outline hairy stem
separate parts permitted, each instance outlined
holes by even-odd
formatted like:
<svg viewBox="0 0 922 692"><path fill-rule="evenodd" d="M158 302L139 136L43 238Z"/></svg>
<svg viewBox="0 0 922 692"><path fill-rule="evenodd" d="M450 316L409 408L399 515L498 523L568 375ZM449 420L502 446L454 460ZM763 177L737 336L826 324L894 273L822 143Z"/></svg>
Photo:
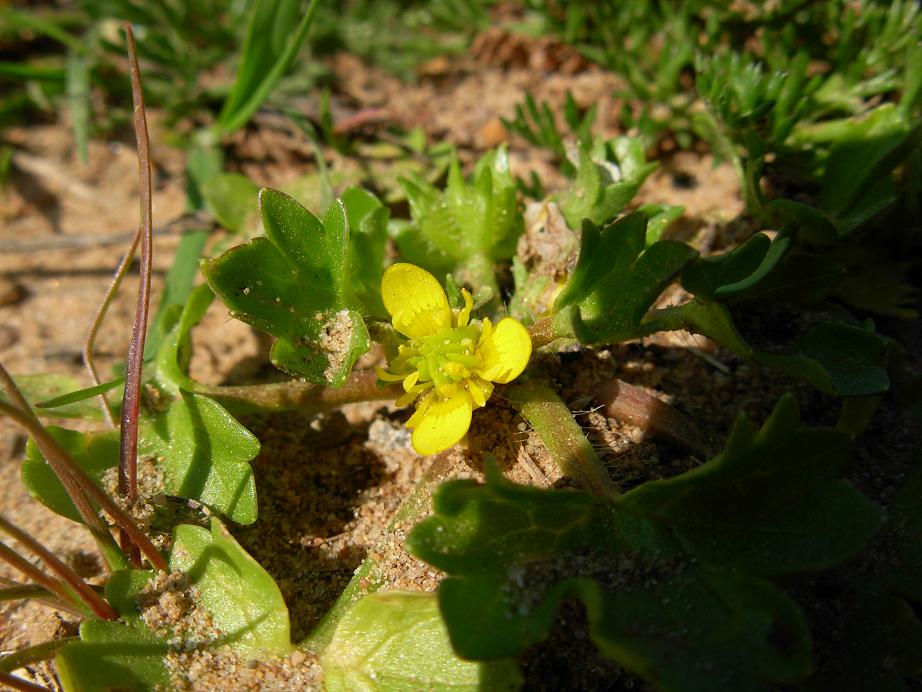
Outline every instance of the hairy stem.
<svg viewBox="0 0 922 692"><path fill-rule="evenodd" d="M709 446L698 430L693 421L663 401L641 388L616 378L605 382L596 389L594 398L602 405L607 416L642 428L672 443L706 457L710 451Z"/></svg>
<svg viewBox="0 0 922 692"><path fill-rule="evenodd" d="M376 374L371 371L359 371L353 373L340 388L332 388L293 380L279 383L236 386L212 386L195 384L195 392L212 397L234 414L261 412L276 412L290 410L302 410L312 412L320 412L336 408L344 404L367 401L394 400L404 394L400 384L378 387Z"/></svg>
<svg viewBox="0 0 922 692"><path fill-rule="evenodd" d="M557 339L566 338L574 338L571 323L573 308L569 307L543 318L529 327L528 331L532 341L532 348L536 350L551 343Z"/></svg>
<svg viewBox="0 0 922 692"><path fill-rule="evenodd" d="M563 401L550 387L542 383L528 383L513 387L507 391L507 396L523 417L536 430L563 474L574 478L594 494L609 497L620 495L620 490L610 478L605 467Z"/></svg>
<svg viewBox="0 0 922 692"><path fill-rule="evenodd" d="M52 572L71 588L85 605L100 618L108 620L118 620L118 615L111 605L97 593L70 567L34 538L7 520L4 516L0 514L0 530L4 531L31 552L41 558L48 568Z"/></svg>
<svg viewBox="0 0 922 692"><path fill-rule="evenodd" d="M152 201L150 147L143 95L134 37L131 27L126 24L125 29L127 38L134 112L134 123L138 152L141 250L140 269L140 281L136 311L127 358L126 380L123 398L119 460L118 491L132 502L137 499L137 458L138 424L140 412L140 390L144 350L149 312L152 263ZM121 541L122 548L129 551L133 562L139 561L129 536L122 530Z"/></svg>

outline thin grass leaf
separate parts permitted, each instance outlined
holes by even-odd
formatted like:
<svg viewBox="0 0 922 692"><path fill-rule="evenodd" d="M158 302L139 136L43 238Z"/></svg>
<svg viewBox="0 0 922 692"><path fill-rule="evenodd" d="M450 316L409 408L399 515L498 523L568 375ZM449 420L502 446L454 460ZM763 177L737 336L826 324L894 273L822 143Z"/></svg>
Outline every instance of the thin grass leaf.
<svg viewBox="0 0 922 692"><path fill-rule="evenodd" d="M225 133L230 133L244 126L263 103L286 71L291 66L310 27L318 5L318 0L312 0L297 29L288 42L284 50L277 58L269 71L262 77L261 81L255 82L251 72L252 67L245 56L238 73L238 80L232 90L218 121L218 128ZM253 18L263 18L263 12L257 11ZM253 23L250 31L255 31Z"/></svg>

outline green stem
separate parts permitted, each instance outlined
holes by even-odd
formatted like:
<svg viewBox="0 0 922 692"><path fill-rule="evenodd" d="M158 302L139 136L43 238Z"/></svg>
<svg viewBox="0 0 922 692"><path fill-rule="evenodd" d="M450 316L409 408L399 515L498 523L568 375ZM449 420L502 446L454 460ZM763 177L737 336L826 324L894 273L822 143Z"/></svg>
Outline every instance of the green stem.
<svg viewBox="0 0 922 692"><path fill-rule="evenodd" d="M70 602L66 602L60 599L43 587L32 584L19 584L14 582L15 586L0 588L0 602L20 600L28 600L32 602L38 602L55 609L69 613L80 618L85 617L85 611L76 607Z"/></svg>
<svg viewBox="0 0 922 692"><path fill-rule="evenodd" d="M564 475L577 479L582 485L595 494L607 497L617 497L621 491L610 478L606 469L564 402L550 387L542 383L527 383L513 387L507 391L507 396L523 417L538 433L558 467Z"/></svg>
<svg viewBox="0 0 922 692"><path fill-rule="evenodd" d="M0 672L10 673L15 670L53 657L62 646L79 640L79 636L69 636L50 640L14 651L0 658Z"/></svg>
<svg viewBox="0 0 922 692"><path fill-rule="evenodd" d="M404 392L400 384L378 387L376 374L371 371L359 371L352 374L340 388L332 388L294 380L276 383L236 386L212 386L197 384L194 392L212 397L234 414L277 412L289 410L299 410L313 412L327 411L348 403L371 401L397 400Z"/></svg>

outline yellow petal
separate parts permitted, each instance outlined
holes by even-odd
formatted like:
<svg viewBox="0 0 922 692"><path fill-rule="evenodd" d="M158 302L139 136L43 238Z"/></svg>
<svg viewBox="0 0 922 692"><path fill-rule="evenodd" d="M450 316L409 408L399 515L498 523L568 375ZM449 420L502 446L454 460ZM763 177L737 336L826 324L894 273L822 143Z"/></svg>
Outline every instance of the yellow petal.
<svg viewBox="0 0 922 692"><path fill-rule="evenodd" d="M412 446L419 454L426 455L436 453L449 448L463 438L470 426L472 414L472 405L469 393L463 392L451 398L433 400L423 413L413 430L412 439Z"/></svg>
<svg viewBox="0 0 922 692"><path fill-rule="evenodd" d="M523 371L529 360L531 353L531 340L527 329L515 319L505 318L491 329L488 320L484 320L484 327L478 348L478 352L483 360L483 365L477 373L484 379L499 383L507 383L514 379Z"/></svg>
<svg viewBox="0 0 922 692"><path fill-rule="evenodd" d="M435 277L423 269L414 265L405 263L397 263L388 267L383 274L381 288L384 305L390 315L394 326L399 332L412 339L435 334L451 327L452 314L445 292Z"/></svg>

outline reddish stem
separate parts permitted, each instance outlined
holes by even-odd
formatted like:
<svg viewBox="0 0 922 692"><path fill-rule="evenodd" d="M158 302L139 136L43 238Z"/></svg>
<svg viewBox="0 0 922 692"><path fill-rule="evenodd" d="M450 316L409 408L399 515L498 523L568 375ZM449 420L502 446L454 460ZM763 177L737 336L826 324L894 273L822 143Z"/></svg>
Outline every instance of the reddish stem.
<svg viewBox="0 0 922 692"><path fill-rule="evenodd" d="M99 517L79 479L72 476L67 469L68 460L73 466L77 465L68 457L60 463L54 454L45 449L40 439L33 435L39 448L75 506L84 523L93 536L107 560L107 564L111 566L114 553L118 553L118 548L109 532ZM8 408L24 417L19 422L30 431L34 429L45 432L44 428L23 396L20 390L4 367L0 363L0 383L13 405ZM1 406L0 411L6 411Z"/></svg>
<svg viewBox="0 0 922 692"><path fill-rule="evenodd" d="M140 390L144 350L148 322L152 263L152 203L150 149L143 95L134 37L130 25L125 25L127 38L134 111L134 123L138 150L141 246L140 281L136 311L127 358L126 378L120 427L121 431L119 458L118 491L133 503L137 498L137 456L138 426L140 411ZM129 537L123 530L120 541L134 563L139 563L139 554Z"/></svg>
<svg viewBox="0 0 922 692"><path fill-rule="evenodd" d="M34 582L64 601L79 607L80 603L75 597L73 593L69 592L62 583L46 574L41 570L4 543L0 542L0 558Z"/></svg>
<svg viewBox="0 0 922 692"><path fill-rule="evenodd" d="M49 688L36 684L0 670L0 683L16 690L20 690L26 692L50 692Z"/></svg>
<svg viewBox="0 0 922 692"><path fill-rule="evenodd" d="M27 429L33 437L49 464L66 488L68 483L81 489L109 515L119 527L125 530L155 568L162 571L167 569L166 562L144 533L135 523L131 516L115 503L76 463L72 458L41 425L35 418L4 402L0 402L0 412L8 416Z"/></svg>
<svg viewBox="0 0 922 692"><path fill-rule="evenodd" d="M98 617L108 620L118 620L118 613L98 594L71 568L31 536L0 515L0 530L4 531L30 551L42 559L49 569L75 591L80 598Z"/></svg>
<svg viewBox="0 0 922 692"><path fill-rule="evenodd" d="M120 262L110 282L103 299L95 314L84 344L83 355L84 364L88 371L94 386L99 385L101 381L96 367L94 350L96 337L111 303L127 271L131 264L141 238L141 229L138 228L127 252ZM106 420L112 427L116 425L107 399L105 394L99 394L99 400Z"/></svg>

